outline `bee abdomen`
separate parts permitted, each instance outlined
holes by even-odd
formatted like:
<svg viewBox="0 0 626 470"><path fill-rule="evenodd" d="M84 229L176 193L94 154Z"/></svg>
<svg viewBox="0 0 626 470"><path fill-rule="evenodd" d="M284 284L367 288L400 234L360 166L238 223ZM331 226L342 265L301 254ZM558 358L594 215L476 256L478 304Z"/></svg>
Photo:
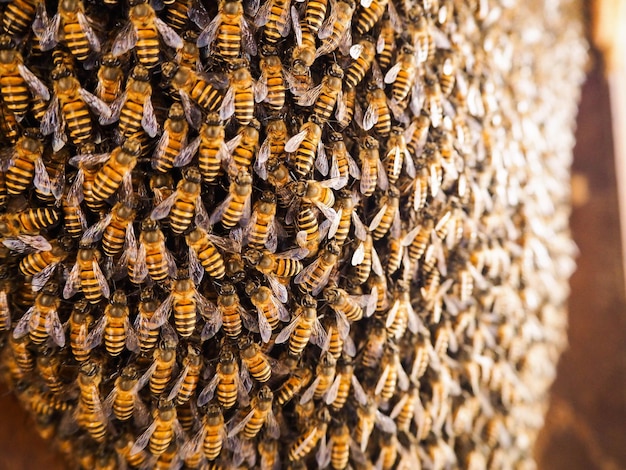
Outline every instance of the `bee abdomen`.
<svg viewBox="0 0 626 470"><path fill-rule="evenodd" d="M180 336L184 337L188 337L192 335L195 328L196 320L196 305L194 301L187 299L181 299L173 305L175 324L176 329Z"/></svg>
<svg viewBox="0 0 626 470"><path fill-rule="evenodd" d="M193 219L195 211L195 201L187 201L179 199L172 208L170 214L171 231L176 234L182 234L190 225Z"/></svg>
<svg viewBox="0 0 626 470"><path fill-rule="evenodd" d="M75 56L77 60L82 61L86 60L89 56L90 52L90 45L85 34L82 30L82 28L78 22L74 23L68 23L64 25L65 40L68 48L73 55Z"/></svg>
<svg viewBox="0 0 626 470"><path fill-rule="evenodd" d="M139 62L147 68L154 68L159 62L159 55L160 47L158 33L155 27L139 28L137 32L138 39L135 48Z"/></svg>
<svg viewBox="0 0 626 470"><path fill-rule="evenodd" d="M23 78L19 74L13 75L6 75L0 78L0 92L2 95L3 100L9 110L13 112L18 118L22 116L27 112L29 104L29 93L28 88Z"/></svg>

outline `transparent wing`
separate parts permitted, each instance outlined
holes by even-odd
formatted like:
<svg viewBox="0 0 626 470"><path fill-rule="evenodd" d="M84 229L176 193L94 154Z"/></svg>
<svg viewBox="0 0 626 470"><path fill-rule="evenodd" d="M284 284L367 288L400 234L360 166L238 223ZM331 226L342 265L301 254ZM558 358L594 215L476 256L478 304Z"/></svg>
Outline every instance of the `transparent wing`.
<svg viewBox="0 0 626 470"><path fill-rule="evenodd" d="M61 119L59 111L59 103L58 98L55 94L47 109L42 119L40 129L43 134L46 135L52 134L54 132L61 126Z"/></svg>
<svg viewBox="0 0 626 470"><path fill-rule="evenodd" d="M323 83L320 84L308 90L302 95L299 98L298 96L297 105L307 107L313 105L319 96L323 88Z"/></svg>
<svg viewBox="0 0 626 470"><path fill-rule="evenodd" d="M285 152L289 153L293 153L299 148L301 144L305 139L308 133L308 129L304 129L292 137L286 142L285 147Z"/></svg>
<svg viewBox="0 0 626 470"><path fill-rule="evenodd" d="M27 67L22 64L18 64L18 70L20 74L24 79L32 92L47 102L50 98L50 94L48 89L39 78L32 73Z"/></svg>
<svg viewBox="0 0 626 470"><path fill-rule="evenodd" d="M64 287L63 294L63 298L67 299L73 296L77 291L79 287L80 273L80 268L77 262L73 267L68 278Z"/></svg>
<svg viewBox="0 0 626 470"><path fill-rule="evenodd" d="M133 24L130 21L120 32L116 38L111 48L111 52L115 57L119 57L123 55L135 47L138 39L137 31Z"/></svg>
<svg viewBox="0 0 626 470"><path fill-rule="evenodd" d="M230 87L225 95L222 103L220 108L219 115L221 120L225 121L229 119L233 115L235 111L235 95L233 87Z"/></svg>
<svg viewBox="0 0 626 470"><path fill-rule="evenodd" d="M79 88L79 93L84 102L98 115L100 116L102 121L107 121L105 120L110 119L113 113L110 107L103 101L83 88Z"/></svg>
<svg viewBox="0 0 626 470"><path fill-rule="evenodd" d="M65 337L63 327L58 316L56 309L52 309L54 310L49 311L45 322L45 327L48 334L57 345L62 348L65 344Z"/></svg>
<svg viewBox="0 0 626 470"><path fill-rule="evenodd" d="M154 111L151 98L149 95L145 99L143 107L143 114L141 122L143 128L149 136L153 138L157 135L158 129L158 123Z"/></svg>
<svg viewBox="0 0 626 470"><path fill-rule="evenodd" d="M35 312L35 306L31 306L20 319L17 324L13 332L13 337L18 339L24 336L29 333L30 329L30 321L32 317Z"/></svg>
<svg viewBox="0 0 626 470"><path fill-rule="evenodd" d="M166 24L164 21L157 17L155 20L155 24L159 33L160 33L163 40L167 45L175 49L179 49L183 47L184 43L182 39L176 32L176 31Z"/></svg>
<svg viewBox="0 0 626 470"><path fill-rule="evenodd" d="M110 288L106 279L96 259L93 259L92 265L94 272L96 278L101 289L103 296L108 299L110 296Z"/></svg>
<svg viewBox="0 0 626 470"><path fill-rule="evenodd" d="M107 323L107 319L104 314L98 321L92 331L88 335L85 344L85 349L90 350L101 344L104 333Z"/></svg>
<svg viewBox="0 0 626 470"><path fill-rule="evenodd" d="M175 202L178 195L178 191L174 191L173 193L154 208L149 217L155 220L160 220L168 216L169 213Z"/></svg>
<svg viewBox="0 0 626 470"><path fill-rule="evenodd" d="M43 51L48 51L52 49L57 45L59 38L59 30L61 23L61 18L60 14L57 14L47 23L45 28L39 39L40 46Z"/></svg>
<svg viewBox="0 0 626 470"><path fill-rule="evenodd" d="M100 51L100 41L91 27L87 18L82 12L78 12L77 16L78 22L90 45L92 50L98 52Z"/></svg>
<svg viewBox="0 0 626 470"><path fill-rule="evenodd" d="M201 48L208 46L213 42L216 36L217 30L219 26L222 21L222 15L223 14L219 13L200 34L197 41L197 46Z"/></svg>
<svg viewBox="0 0 626 470"><path fill-rule="evenodd" d="M159 306L152 317L148 323L148 327L152 330L158 328L168 321L170 312L172 308L174 297L170 294Z"/></svg>

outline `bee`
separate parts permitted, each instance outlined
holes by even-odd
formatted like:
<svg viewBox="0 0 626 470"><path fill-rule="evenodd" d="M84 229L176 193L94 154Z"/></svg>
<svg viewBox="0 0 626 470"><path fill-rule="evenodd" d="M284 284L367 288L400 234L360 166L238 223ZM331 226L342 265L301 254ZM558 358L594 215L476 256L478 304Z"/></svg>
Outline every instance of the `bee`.
<svg viewBox="0 0 626 470"><path fill-rule="evenodd" d="M310 383L313 376L311 369L303 367L305 368L297 368L276 392L276 403L280 406L282 406L288 402L305 387Z"/></svg>
<svg viewBox="0 0 626 470"><path fill-rule="evenodd" d="M336 179L331 179L322 181L309 180L296 182L293 186L294 193L298 198L301 203L314 205L330 221L331 225L336 222L337 214L333 208L335 201L333 189L337 186L338 182Z"/></svg>
<svg viewBox="0 0 626 470"><path fill-rule="evenodd" d="M380 208L372 220L369 226L370 231L374 240L379 240L385 236L393 225L401 224L399 206L400 196L399 192L395 186L390 186L388 192L381 200Z"/></svg>
<svg viewBox="0 0 626 470"><path fill-rule="evenodd" d="M137 351L138 347L137 338L129 320L129 309L126 296L122 290L116 290L113 294L111 301L105 308L103 316L98 321L93 329L88 335L87 340L86 347L91 350L101 343L103 338L106 350L113 357L121 354L125 347L131 351Z"/></svg>
<svg viewBox="0 0 626 470"><path fill-rule="evenodd" d="M44 135L53 134L53 150L58 151L65 145L67 138L63 129L66 124L71 142L78 147L87 143L93 139L93 127L89 111L89 107L104 120L109 119L113 113L107 104L94 95L82 88L78 79L67 67L62 65L54 68L51 73L54 89L54 94L43 118L41 124L41 130Z"/></svg>
<svg viewBox="0 0 626 470"><path fill-rule="evenodd" d="M250 27L244 15L244 8L242 0L223 0L219 2L218 13L214 19L209 23L199 35L197 43L198 47L209 47L209 52L215 54L223 60L229 62L239 58L242 52L246 52L253 56L256 56L256 43Z"/></svg>
<svg viewBox="0 0 626 470"><path fill-rule="evenodd" d="M294 96L299 97L312 87L312 78L310 68L316 60L316 42L315 33L305 24L300 21L296 9L292 7L292 20L296 42L296 46L292 52L292 64L286 77L290 90Z"/></svg>
<svg viewBox="0 0 626 470"><path fill-rule="evenodd" d="M289 139L285 144L284 150L289 153L295 153L294 160L294 170L300 178L307 176L311 171L316 160L316 154L321 159L320 155L323 151L323 145L321 140L323 123L317 115L314 114L310 116L308 121L302 125L299 132Z"/></svg>
<svg viewBox="0 0 626 470"><path fill-rule="evenodd" d="M57 395L63 391L65 385L60 377L61 366L60 357L53 354L53 350L45 346L40 350L40 354L37 358L37 371L45 383L48 389L52 394Z"/></svg>
<svg viewBox="0 0 626 470"><path fill-rule="evenodd" d="M257 381L263 383L268 381L273 373L278 376L283 370L278 362L270 359L261 350L259 345L250 338L242 337L239 341L240 357L242 361L242 366L244 366L252 377Z"/></svg>
<svg viewBox="0 0 626 470"><path fill-rule="evenodd" d="M350 455L350 446L351 440L350 431L346 423L343 422L332 427L330 431L329 447L331 467L336 470L347 469Z"/></svg>
<svg viewBox="0 0 626 470"><path fill-rule="evenodd" d="M134 436L129 432L123 434L115 441L114 448L117 454L130 466L140 467L148 461L149 456L146 451L141 451L133 455L130 452L134 444Z"/></svg>
<svg viewBox="0 0 626 470"><path fill-rule="evenodd" d="M397 63L388 70L384 78L384 82L391 85L391 94L394 101L399 104L403 102L408 96L417 76L417 60L412 46L405 44L398 55Z"/></svg>
<svg viewBox="0 0 626 470"><path fill-rule="evenodd" d="M43 51L47 51L53 49L62 37L65 44L76 60L85 61L90 57L90 52L100 52L100 41L91 26L91 19L85 15L85 8L82 0L65 0L58 3L58 12L48 23L40 39L40 46ZM40 8L37 13L45 12L45 8Z"/></svg>
<svg viewBox="0 0 626 470"><path fill-rule="evenodd" d="M296 312L295 317L288 326L281 331L276 338L275 343L280 344L289 341L288 348L289 354L296 357L300 356L309 342L313 343L321 348L326 342L326 334L319 320L317 313L317 303L316 299L309 295L305 295L301 300Z"/></svg>
<svg viewBox="0 0 626 470"><path fill-rule="evenodd" d="M2 26L4 33L16 37L21 37L32 27L37 11L39 3L38 0L16 0L18 1L9 2L4 10L2 21Z"/></svg>
<svg viewBox="0 0 626 470"><path fill-rule="evenodd" d="M419 228L408 246L408 256L411 264L414 264L421 259L430 243L434 232L435 223L433 217L427 216L422 220L422 224L418 226Z"/></svg>
<svg viewBox="0 0 626 470"><path fill-rule="evenodd" d="M395 47L395 37L396 33L392 24L388 16L384 16L381 25L376 45L376 58L380 68L384 70L388 68L391 64Z"/></svg>
<svg viewBox="0 0 626 470"><path fill-rule="evenodd" d="M169 110L168 119L165 121L163 133L158 143L152 158L152 168L159 172L168 172L175 166L181 166L182 154L183 149L187 147L187 138L189 126L186 120L183 108L180 103L173 103Z"/></svg>
<svg viewBox="0 0 626 470"><path fill-rule="evenodd" d="M303 19L305 25L313 34L317 34L322 25L327 14L328 4L328 0L317 0L313 2L307 3Z"/></svg>
<svg viewBox="0 0 626 470"><path fill-rule="evenodd" d="M298 97L297 104L300 106L313 106L313 115L317 116L316 124L322 126L329 120L336 105L342 103L342 81L344 77L343 69L337 63L333 63L318 86L312 88L302 95Z"/></svg>
<svg viewBox="0 0 626 470"><path fill-rule="evenodd" d="M161 65L163 78L169 83L169 86L179 94L184 109L188 120L194 125L198 122L197 113L191 102L195 103L199 106L206 112L211 113L219 110L223 100L223 96L219 90L210 82L190 67L170 62L166 62Z"/></svg>
<svg viewBox="0 0 626 470"><path fill-rule="evenodd" d="M71 350L74 358L77 362L82 363L88 360L90 356L90 351L86 346L89 329L93 321L93 317L88 310L89 306L89 302L84 298L76 301L69 319L69 341Z"/></svg>
<svg viewBox="0 0 626 470"><path fill-rule="evenodd" d="M296 221L296 227L298 230L296 237L298 244L303 248L308 250L307 257L315 256L317 254L321 238L320 229L317 218L317 214L311 204L301 204Z"/></svg>
<svg viewBox="0 0 626 470"><path fill-rule="evenodd" d="M405 137L407 141L407 146L410 153L413 157L419 157L422 153L428 138L431 121L429 116L422 112L420 115L414 118L405 132Z"/></svg>
<svg viewBox="0 0 626 470"><path fill-rule="evenodd" d="M178 341L174 334L163 338L153 353L153 367L149 369L151 372L149 382L150 390L153 397L158 397L163 394L173 374L177 356L176 347Z"/></svg>
<svg viewBox="0 0 626 470"><path fill-rule="evenodd" d="M152 101L152 88L150 84L150 74L147 68L140 64L135 66L132 70L124 92L115 102L112 106L113 111L113 116L103 124L109 124L119 118L119 124L118 128L120 136L122 140L135 136L142 129L151 137L155 137L158 131L158 124L154 112Z"/></svg>
<svg viewBox="0 0 626 470"><path fill-rule="evenodd" d="M78 377L76 381L79 388L78 412L77 419L80 426L86 428L90 436L98 442L102 442L105 438L107 431L107 425L105 416L100 398L99 388L102 381L102 372L100 366L96 363L92 361L87 361L80 365Z"/></svg>
<svg viewBox="0 0 626 470"><path fill-rule="evenodd" d="M269 439L264 437L258 441L257 450L260 457L260 462L261 468L276 470L280 465L280 459L279 454L278 441L274 439Z"/></svg>
<svg viewBox="0 0 626 470"><path fill-rule="evenodd" d="M333 185L333 189L342 189L347 185L350 176L356 179L360 179L361 174L357 164L350 154L347 149L341 133L334 132L329 136L331 160L330 171L330 177L332 181L338 181ZM352 211L347 211L348 217L348 221ZM344 198L344 202L348 199Z"/></svg>
<svg viewBox="0 0 626 470"><path fill-rule="evenodd" d="M258 102L264 102L269 109L274 112L278 112L284 107L286 95L286 74L279 56L278 51L275 47L266 44L262 46L260 64L259 64L261 75L256 85L256 90L255 100ZM266 5L270 5L269 1Z"/></svg>
<svg viewBox="0 0 626 470"><path fill-rule="evenodd" d="M5 180L6 189L9 195L13 195L22 194L33 181L37 190L48 193L51 191L51 182L42 158L43 150L42 137L38 129L26 129L12 150L11 163L6 173Z"/></svg>
<svg viewBox="0 0 626 470"><path fill-rule="evenodd" d="M113 388L103 404L105 409L111 408L116 418L121 421L127 421L135 414L140 417L140 421L147 418L145 410L138 393L145 385L149 378L149 374L140 375L135 365L131 364L123 368L116 380Z"/></svg>
<svg viewBox="0 0 626 470"><path fill-rule="evenodd" d="M330 414L325 406L317 411L315 416L311 423L306 427L304 431L288 448L288 459L292 462L298 461L306 457L318 443L322 437L326 435L327 428L331 418Z"/></svg>
<svg viewBox="0 0 626 470"><path fill-rule="evenodd" d="M280 434L280 430L272 409L274 394L266 384L260 389L258 393L252 400L250 405L251 411L244 416L242 420L229 431L228 437L233 437L241 433L245 439L254 439L265 424L267 436L274 439L278 438Z"/></svg>
<svg viewBox="0 0 626 470"><path fill-rule="evenodd" d="M140 300L138 304L138 314L135 320L134 325L138 343L141 353L147 354L154 349L159 338L159 330L150 328L151 320L160 304L156 298L152 288L147 288L141 291Z"/></svg>
<svg viewBox="0 0 626 470"><path fill-rule="evenodd" d="M190 278L186 269L182 269L178 271L177 279L171 283L171 293L161 304L156 311L149 324L151 329L156 329L163 325L168 319L170 311L174 310L174 324L179 335L184 338L190 337L194 331L196 323L196 316L199 311L202 315L206 311L210 309L208 300L197 290L194 280Z"/></svg>
<svg viewBox="0 0 626 470"><path fill-rule="evenodd" d="M17 121L21 121L25 116L29 107L29 92L35 98L47 101L51 98L48 88L23 64L23 58L11 36L3 35L0 38L0 95L4 104L5 109L9 111L8 115L12 114ZM29 3L24 0L17 3ZM11 117L4 117L7 122ZM5 20L7 16L5 11Z"/></svg>
<svg viewBox="0 0 626 470"><path fill-rule="evenodd" d="M67 280L63 292L64 299L70 298L80 289L87 300L94 304L99 303L102 297L109 298L110 292L108 283L99 265L101 254L98 250L87 245L81 244L78 251L76 262Z"/></svg>
<svg viewBox="0 0 626 470"><path fill-rule="evenodd" d="M331 406L332 410L336 412L340 411L345 405L352 390L355 399L359 403L363 403L367 400L367 396L360 383L354 373L354 363L345 353L339 359L336 370L336 377L332 385L325 393L323 397L326 404Z"/></svg>
<svg viewBox="0 0 626 470"><path fill-rule="evenodd" d="M50 339L61 348L65 345L65 334L58 315L58 311L60 304L60 300L58 296L58 286L55 284L48 284L37 296L34 305L28 309L18 322L13 332L13 337L18 339L28 334L31 341L37 345L41 345Z"/></svg>
<svg viewBox="0 0 626 470"><path fill-rule="evenodd" d="M19 123L14 115L2 100L0 103L0 130L4 139L9 143L14 145L21 134L20 132ZM6 189L3 183L2 196L2 205L6 205ZM44 105L44 112L47 104L44 100L40 100ZM0 95L1 97L1 90Z"/></svg>
<svg viewBox="0 0 626 470"><path fill-rule="evenodd" d="M176 265L171 254L165 247L165 237L158 224L158 222L150 218L147 218L142 222L139 246L132 242L127 250L128 262L128 273L132 282L137 283L141 283L148 274L153 281L159 282L173 276L176 271ZM127 230L127 235L131 232Z"/></svg>
<svg viewBox="0 0 626 470"><path fill-rule="evenodd" d="M190 267L193 273L206 271L213 279L222 279L226 273L226 268L224 258L218 248L228 251L236 251L228 240L209 234L204 228L197 227L185 236L189 250L189 255Z"/></svg>
<svg viewBox="0 0 626 470"><path fill-rule="evenodd" d="M364 36L358 43L351 46L350 51L350 56L353 60L349 65L344 74L345 78L344 83L348 88L354 88L361 83L365 75L370 69L372 66L376 52L373 40L370 36Z"/></svg>
<svg viewBox="0 0 626 470"><path fill-rule="evenodd" d="M425 97L424 109L428 112L431 120L431 126L434 128L439 128L443 120L443 95L439 81L435 75L431 74L426 74L424 91Z"/></svg>
<svg viewBox="0 0 626 470"><path fill-rule="evenodd" d="M294 282L300 286L303 291L311 291L312 295L316 295L325 287L329 280L341 253L341 249L336 242L331 240L322 250L315 261L307 266L295 277Z"/></svg>
<svg viewBox="0 0 626 470"><path fill-rule="evenodd" d="M333 3L333 7L329 16L324 22L318 32L318 36L323 42L316 52L316 58L331 53L341 46L347 48L351 47L351 22L356 6L354 0L339 0Z"/></svg>
<svg viewBox="0 0 626 470"><path fill-rule="evenodd" d="M57 266L67 258L72 245L67 238L63 238L59 241L52 241L49 245L49 249L28 254L20 261L19 268L20 272L26 276L33 276L32 283L32 289L37 292L45 285L52 275Z"/></svg>
<svg viewBox="0 0 626 470"><path fill-rule="evenodd" d="M226 431L224 425L224 418L221 410L219 406L215 404L209 404L206 415L204 415L202 423L203 425L201 433L203 436L203 449L205 457L210 461L216 460L219 456L221 452L223 443L226 437Z"/></svg>
<svg viewBox="0 0 626 470"><path fill-rule="evenodd" d="M316 368L315 377L301 397L300 402L302 404L313 399L320 400L334 383L336 375L336 368L337 360L328 352L323 352L319 362Z"/></svg>
<svg viewBox="0 0 626 470"><path fill-rule="evenodd" d="M366 101L368 102L368 106L363 116L363 129L366 130L374 129L378 134L384 137L388 136L391 130L391 118L390 109L387 102L387 97L384 91L376 82L370 81L367 85Z"/></svg>
<svg viewBox="0 0 626 470"><path fill-rule="evenodd" d="M189 344L187 349L187 353L182 362L183 368L180 375L169 394L167 399L174 401L179 406L187 403L195 392L197 387L203 362L200 349L196 346Z"/></svg>
<svg viewBox="0 0 626 470"><path fill-rule="evenodd" d="M361 241L354 252L351 260L351 264L354 268L352 272L351 280L358 285L364 284L370 276L373 271L376 275L383 276L384 272L376 250L373 245L373 237L368 233L363 241Z"/></svg>
<svg viewBox="0 0 626 470"><path fill-rule="evenodd" d="M175 191L166 199L153 209L150 217L155 220L161 220L169 214L170 218L170 229L175 234L181 234L187 230L191 224L194 217L194 213L199 210L202 203L200 199L201 189L201 175L199 170L194 167L188 167L183 170L183 177L179 182Z"/></svg>
<svg viewBox="0 0 626 470"><path fill-rule="evenodd" d="M356 15L355 24L355 30L357 34L362 35L366 34L371 31L375 24L380 20L384 13L389 2L389 0L366 0L361 2L360 7Z"/></svg>
<svg viewBox="0 0 626 470"><path fill-rule="evenodd" d="M120 201L114 205L110 212L105 217L88 229L82 237L81 242L85 244L91 244L102 238L102 243L103 251L106 256L113 257L119 255L125 247L128 238L127 231L134 231L132 223L135 219L136 212L128 203ZM134 235L129 237L133 239Z"/></svg>
<svg viewBox="0 0 626 470"><path fill-rule="evenodd" d="M212 225L220 221L225 228L234 228L238 223L244 225L248 223L250 216L250 203L252 191L252 175L245 170L240 170L236 175L230 186L228 195L225 199L210 216L209 223Z"/></svg>
<svg viewBox="0 0 626 470"><path fill-rule="evenodd" d="M9 344L10 354L16 363L17 369L19 372L19 376L25 375L33 371L35 367L35 358L29 347L31 343L30 338L26 334L18 338L14 332L9 338ZM22 378L12 373L13 377L16 379Z"/></svg>
<svg viewBox="0 0 626 470"><path fill-rule="evenodd" d="M448 97L454 88L457 66L455 57L451 51L446 51L442 49L440 52L440 60L438 69L439 75L439 83L443 96Z"/></svg>
<svg viewBox="0 0 626 470"><path fill-rule="evenodd" d="M139 63L148 69L154 68L159 62L159 54L160 50L159 35L166 45L177 50L183 47L183 41L175 31L157 16L153 8L147 0L133 0L130 4L129 21L116 38L111 49L113 56L120 57L134 48Z"/></svg>
<svg viewBox="0 0 626 470"><path fill-rule="evenodd" d="M423 327L419 318L412 307L410 297L409 288L406 282L399 282L396 286L394 294L394 300L393 304L389 310L385 322L386 327L390 337L398 339L402 337L406 331L407 327L412 333L416 333L419 329Z"/></svg>
<svg viewBox="0 0 626 470"><path fill-rule="evenodd" d="M332 286L324 288L323 296L330 307L339 315L345 317L346 321L355 322L361 320L365 314L368 318L374 312L376 299L375 296L370 295L356 296L351 295L343 289Z"/></svg>
<svg viewBox="0 0 626 470"><path fill-rule="evenodd" d="M398 390L405 391L409 388L409 379L400 362L400 357L397 348L393 347L387 343L382 356L380 366L381 372L374 391L374 395L379 398L382 402L388 402Z"/></svg>
<svg viewBox="0 0 626 470"><path fill-rule="evenodd" d="M229 158L230 154L230 150L225 141L225 130L221 120L217 113L209 113L199 132L200 135L188 145L184 147L176 159L173 160L174 166L184 166L190 162L197 151L199 150L199 167L203 180L207 183L214 183L219 175L221 170L221 163Z"/></svg>
<svg viewBox="0 0 626 470"><path fill-rule="evenodd" d="M279 301L285 303L288 299L288 293L286 287L281 283L279 278L290 278L298 274L302 270L303 266L300 260L306 255L307 249L296 248L280 253L272 253L268 251L262 252L252 248L248 248L243 255L246 262L265 275L274 293Z"/></svg>
<svg viewBox="0 0 626 470"><path fill-rule="evenodd" d="M273 294L271 289L265 286L260 286L253 282L249 282L246 286L246 293L250 298L250 300L257 310L258 314L258 322L260 334L264 343L268 343L271 337L272 331L278 327L280 320L286 321L289 317L287 310Z"/></svg>
<svg viewBox="0 0 626 470"><path fill-rule="evenodd" d="M262 250L267 246L270 252L275 252L278 240L275 217L276 213L276 197L273 192L265 191L261 194L260 198L254 205L251 218L247 226L244 230L244 238L248 246L258 250Z"/></svg>
<svg viewBox="0 0 626 470"><path fill-rule="evenodd" d="M384 470L389 470L393 468L395 463L398 458L399 450L399 443L396 435L391 433L382 433L380 448L380 452L377 461L378 467Z"/></svg>
<svg viewBox="0 0 626 470"><path fill-rule="evenodd" d="M177 436L182 436L184 432L177 419L177 411L173 402L162 397L153 411L154 421L137 439L130 452L132 456L148 446L151 454L155 456L160 456L165 453L170 445Z"/></svg>
<svg viewBox="0 0 626 470"><path fill-rule="evenodd" d="M379 148L379 144L377 140L370 136L366 136L360 147L359 159L361 163L361 170L360 191L364 196L368 197L372 195L377 187L384 191L389 187L385 169L380 159Z"/></svg>
<svg viewBox="0 0 626 470"><path fill-rule="evenodd" d="M96 96L104 102L110 105L122 94L122 85L124 78L124 74L119 59L114 56L110 53L108 53L103 56L100 67L97 73L98 82L96 86Z"/></svg>
<svg viewBox="0 0 626 470"><path fill-rule="evenodd" d="M162 2L167 7L166 12L166 23L174 29L177 33L182 34L187 30L188 22L192 13L192 9L197 8L203 8L199 7L193 2L189 0L185 0L181 1L174 1Z"/></svg>
<svg viewBox="0 0 626 470"><path fill-rule="evenodd" d="M260 123L254 118L248 126L241 126L237 135L229 141L227 145L230 151L229 156L227 160L228 170L231 177L237 175L237 173L244 170L249 172L252 161L257 152L259 137Z"/></svg>
<svg viewBox="0 0 626 470"><path fill-rule="evenodd" d="M249 402L248 395L248 384L244 382L240 375L240 371L234 354L232 350L225 348L220 354L216 372L212 379L199 394L198 399L198 405L203 406L211 400L215 394L220 405L225 409L230 409L238 402L245 407Z"/></svg>
<svg viewBox="0 0 626 470"><path fill-rule="evenodd" d="M241 126L248 126L254 117L254 110L255 98L254 83L246 60L238 60L229 63L229 75L230 85L223 99L220 110L220 119L226 122L233 114Z"/></svg>
<svg viewBox="0 0 626 470"><path fill-rule="evenodd" d="M357 403L357 423L354 432L354 439L359 446L361 451L365 452L375 426L379 427L382 432L391 433L395 434L396 430L395 422L390 418L379 411L376 404L373 400L369 399L365 404Z"/></svg>

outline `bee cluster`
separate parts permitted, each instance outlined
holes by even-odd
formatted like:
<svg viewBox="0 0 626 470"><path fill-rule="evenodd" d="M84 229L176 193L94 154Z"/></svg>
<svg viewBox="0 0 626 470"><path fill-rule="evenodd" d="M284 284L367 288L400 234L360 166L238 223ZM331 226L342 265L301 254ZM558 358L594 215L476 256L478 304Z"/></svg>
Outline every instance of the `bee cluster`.
<svg viewBox="0 0 626 470"><path fill-rule="evenodd" d="M565 344L565 303L574 250L567 227L572 126L585 51L575 2L508 2L493 0L164 0L159 7L145 1L15 0L2 3L0 46L0 131L5 148L0 175L0 318L2 375L34 417L40 434L53 440L73 464L84 469L143 468L533 468L532 447L541 424L556 361Z"/></svg>

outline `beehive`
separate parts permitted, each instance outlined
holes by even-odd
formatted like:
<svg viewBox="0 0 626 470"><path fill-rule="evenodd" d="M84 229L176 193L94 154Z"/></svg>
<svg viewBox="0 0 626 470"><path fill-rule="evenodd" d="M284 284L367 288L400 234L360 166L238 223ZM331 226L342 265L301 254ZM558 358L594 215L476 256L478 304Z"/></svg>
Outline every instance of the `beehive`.
<svg viewBox="0 0 626 470"><path fill-rule="evenodd" d="M71 464L84 468L404 468L532 468L532 447L542 419L556 361L566 342L564 304L575 251L567 229L572 128L585 54L576 2L543 2L353 0L179 2L168 0L159 11L148 3L19 0L3 4L0 62L1 128L5 147L0 228L3 239L0 301L4 375L44 436L52 438Z"/></svg>

